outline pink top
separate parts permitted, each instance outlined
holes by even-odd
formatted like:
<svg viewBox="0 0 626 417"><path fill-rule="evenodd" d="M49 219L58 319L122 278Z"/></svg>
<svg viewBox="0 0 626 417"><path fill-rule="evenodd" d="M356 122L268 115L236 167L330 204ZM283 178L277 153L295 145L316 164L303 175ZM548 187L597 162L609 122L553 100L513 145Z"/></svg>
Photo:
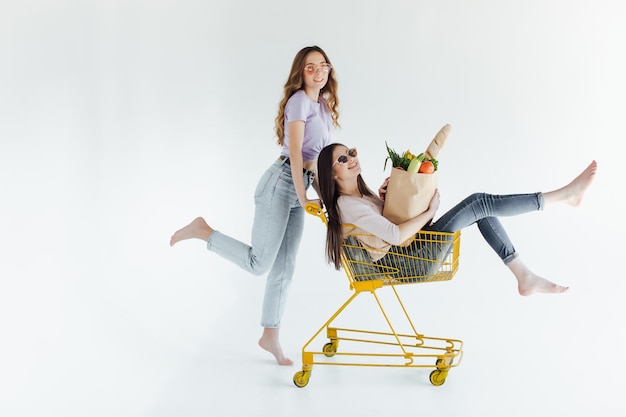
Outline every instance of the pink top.
<svg viewBox="0 0 626 417"><path fill-rule="evenodd" d="M344 233L348 233L352 231L357 234L366 233L373 236L358 236L359 241L366 248L378 249L375 251L369 251L371 258L375 261L383 257L391 245L396 245L400 244L400 230L398 226L388 220L382 215L383 209L383 200L377 197L364 196L360 197L341 195L337 202L343 224L351 224L355 226L352 230L348 229L344 229Z"/></svg>

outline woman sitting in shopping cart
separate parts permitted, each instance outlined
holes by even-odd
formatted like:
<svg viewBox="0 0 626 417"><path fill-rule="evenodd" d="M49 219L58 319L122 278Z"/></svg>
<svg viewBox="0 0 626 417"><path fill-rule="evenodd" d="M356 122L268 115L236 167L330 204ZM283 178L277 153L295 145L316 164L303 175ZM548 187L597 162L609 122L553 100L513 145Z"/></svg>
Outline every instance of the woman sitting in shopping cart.
<svg viewBox="0 0 626 417"><path fill-rule="evenodd" d="M568 288L551 282L535 274L523 263L498 219L503 216L513 216L543 209L558 204L579 205L597 170L597 164L594 160L575 178L568 184L554 191L525 194L499 195L476 193L469 196L433 222L441 200L437 190L433 196L426 212L397 225L382 217L383 205L388 179L378 188L378 196L367 186L362 177L356 149L337 143L326 146L321 152L318 159L318 175L321 197L327 212L328 222L326 249L327 259L339 270L341 262L342 245L344 241L343 224L351 224L378 238L378 245L368 238L367 246L376 245L379 253L381 249L388 250L414 236L421 230L440 232L455 232L473 224L477 225L484 238L514 275L518 283L518 290L521 295L530 295L536 293L564 293Z"/></svg>

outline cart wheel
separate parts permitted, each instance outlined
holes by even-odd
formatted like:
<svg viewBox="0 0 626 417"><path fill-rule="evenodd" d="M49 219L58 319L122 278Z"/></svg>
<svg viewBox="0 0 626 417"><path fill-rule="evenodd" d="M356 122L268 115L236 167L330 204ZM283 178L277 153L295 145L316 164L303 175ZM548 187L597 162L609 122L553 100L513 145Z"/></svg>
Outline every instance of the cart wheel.
<svg viewBox="0 0 626 417"><path fill-rule="evenodd" d="M430 377L429 378L431 383L435 386L442 386L445 381L447 376L447 372L445 371L435 370L430 373Z"/></svg>
<svg viewBox="0 0 626 417"><path fill-rule="evenodd" d="M308 384L310 376L310 371L299 371L294 374L293 381L296 386L300 388L304 387Z"/></svg>
<svg viewBox="0 0 626 417"><path fill-rule="evenodd" d="M333 357L337 351L337 346L335 343L329 342L330 343L326 343L323 347L323 351L326 357Z"/></svg>

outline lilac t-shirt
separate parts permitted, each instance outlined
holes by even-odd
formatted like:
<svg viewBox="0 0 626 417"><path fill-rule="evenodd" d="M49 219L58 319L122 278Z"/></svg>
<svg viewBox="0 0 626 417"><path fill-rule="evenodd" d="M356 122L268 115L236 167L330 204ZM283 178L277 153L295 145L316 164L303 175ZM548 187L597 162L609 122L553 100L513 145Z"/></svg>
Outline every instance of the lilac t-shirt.
<svg viewBox="0 0 626 417"><path fill-rule="evenodd" d="M321 96L318 102L311 100L303 90L299 90L290 97L285 107L285 135L283 148L280 156L289 157L289 142L288 123L294 121L304 121L305 125L302 149L303 161L306 162L316 160L322 149L331 142L332 130L333 128L331 115L325 100Z"/></svg>

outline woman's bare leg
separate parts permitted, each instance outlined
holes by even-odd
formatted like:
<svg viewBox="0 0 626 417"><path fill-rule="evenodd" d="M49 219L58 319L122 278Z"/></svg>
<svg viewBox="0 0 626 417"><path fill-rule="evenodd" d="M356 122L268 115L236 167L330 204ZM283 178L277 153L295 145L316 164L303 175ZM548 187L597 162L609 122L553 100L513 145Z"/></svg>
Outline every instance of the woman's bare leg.
<svg viewBox="0 0 626 417"><path fill-rule="evenodd" d="M214 230L206 222L202 217L198 217L184 227L174 233L170 240L170 245L172 246L180 241L195 238L207 241ZM263 333L258 343L263 349L273 354L276 360L279 365L293 365L292 360L284 356L279 340L279 328L264 328Z"/></svg>
<svg viewBox="0 0 626 417"><path fill-rule="evenodd" d="M259 340L259 345L265 350L273 354L278 364L288 366L293 365L292 360L284 356L280 345L279 338L279 328L271 328L265 327L262 336Z"/></svg>
<svg viewBox="0 0 626 417"><path fill-rule="evenodd" d="M582 172L567 185L559 189L549 192L543 193L544 202L545 206L564 203L575 207L580 205L585 192L592 182L595 176L597 169L597 161L592 161ZM515 276L518 282L518 290L521 295L526 296L538 293L562 293L568 290L568 288L554 283L534 274L524 263L519 257L506 264Z"/></svg>
<svg viewBox="0 0 626 417"><path fill-rule="evenodd" d="M597 161L592 161L585 170L584 170L573 180L567 185L557 190L545 193L543 193L545 206L563 203L565 203L575 207L580 205L585 192L592 182L595 176L597 169Z"/></svg>
<svg viewBox="0 0 626 417"><path fill-rule="evenodd" d="M180 229L173 234L170 240L170 246L172 246L180 241L195 238L207 241L210 236L213 232L213 230L206 222L202 217L198 217L186 226Z"/></svg>

